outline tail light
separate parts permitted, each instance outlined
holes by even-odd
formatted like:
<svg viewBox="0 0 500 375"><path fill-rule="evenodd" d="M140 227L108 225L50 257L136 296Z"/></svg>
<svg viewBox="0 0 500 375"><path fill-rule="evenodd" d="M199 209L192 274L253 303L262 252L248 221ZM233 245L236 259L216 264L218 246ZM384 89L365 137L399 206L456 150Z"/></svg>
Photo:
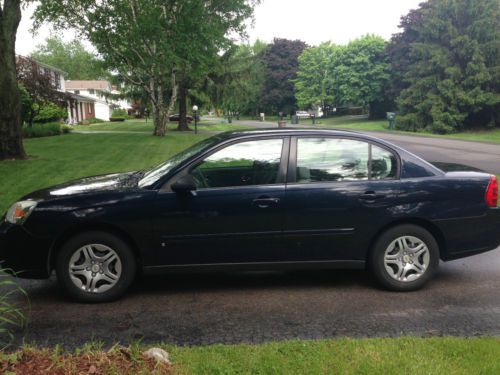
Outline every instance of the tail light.
<svg viewBox="0 0 500 375"><path fill-rule="evenodd" d="M485 201L488 207L497 207L498 203L499 186L497 177L495 176L491 176L489 184L485 194Z"/></svg>

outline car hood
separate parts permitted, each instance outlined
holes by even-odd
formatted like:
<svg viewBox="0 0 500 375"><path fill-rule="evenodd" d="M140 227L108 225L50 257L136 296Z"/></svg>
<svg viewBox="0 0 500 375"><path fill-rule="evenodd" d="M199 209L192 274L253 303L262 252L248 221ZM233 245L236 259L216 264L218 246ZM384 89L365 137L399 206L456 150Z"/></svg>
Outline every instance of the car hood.
<svg viewBox="0 0 500 375"><path fill-rule="evenodd" d="M34 199L53 199L59 197L109 191L134 188L137 187L138 179L142 176L142 172L127 172L88 177L53 186L32 193L23 198Z"/></svg>

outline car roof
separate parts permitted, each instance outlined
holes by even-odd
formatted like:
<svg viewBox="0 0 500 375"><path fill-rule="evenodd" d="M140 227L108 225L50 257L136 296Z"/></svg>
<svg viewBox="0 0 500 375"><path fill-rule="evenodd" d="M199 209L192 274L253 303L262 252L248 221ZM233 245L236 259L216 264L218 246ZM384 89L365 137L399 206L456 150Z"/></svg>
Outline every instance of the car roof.
<svg viewBox="0 0 500 375"><path fill-rule="evenodd" d="M328 129L298 128L279 129L273 128L266 129L238 130L230 131L218 134L221 140L226 140L260 136L302 136L306 135L331 136L339 136L354 137L370 141L375 141L379 143L399 149L401 149L393 144L382 139L360 132L346 130Z"/></svg>

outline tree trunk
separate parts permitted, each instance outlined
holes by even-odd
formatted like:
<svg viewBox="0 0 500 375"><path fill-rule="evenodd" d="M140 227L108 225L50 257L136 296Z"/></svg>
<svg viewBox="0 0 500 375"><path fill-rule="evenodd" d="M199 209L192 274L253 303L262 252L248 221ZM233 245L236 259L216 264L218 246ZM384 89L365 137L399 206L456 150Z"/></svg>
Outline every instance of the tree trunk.
<svg viewBox="0 0 500 375"><path fill-rule="evenodd" d="M153 109L153 117L155 129L154 130L154 136L164 136L166 131L166 118L165 111L163 107L163 93L162 86L158 85L156 88L156 97L154 101L152 101Z"/></svg>
<svg viewBox="0 0 500 375"><path fill-rule="evenodd" d="M3 9L0 8L0 160L7 159L22 159L26 158L22 140L21 99L16 77L15 43L17 30L21 17L20 0L4 1Z"/></svg>
<svg viewBox="0 0 500 375"><path fill-rule="evenodd" d="M188 131L189 129L187 119L187 90L186 86L182 83L179 88L179 119L178 126L177 130L182 131Z"/></svg>

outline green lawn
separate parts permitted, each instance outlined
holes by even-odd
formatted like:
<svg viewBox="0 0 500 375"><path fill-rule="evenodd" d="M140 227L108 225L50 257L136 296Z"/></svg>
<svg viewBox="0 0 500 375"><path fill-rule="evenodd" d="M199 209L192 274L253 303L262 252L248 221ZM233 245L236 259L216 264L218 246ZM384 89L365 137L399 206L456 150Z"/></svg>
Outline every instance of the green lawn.
<svg viewBox="0 0 500 375"><path fill-rule="evenodd" d="M298 340L294 341L270 343L256 346L246 345L226 346L222 345L188 348L169 348L176 368L181 369L180 373L207 374L379 374L496 374L500 373L500 339L496 338L465 339L461 338L399 338L397 339L346 339L311 341Z"/></svg>
<svg viewBox="0 0 500 375"><path fill-rule="evenodd" d="M136 170L146 168L157 164L194 143L207 137L207 135L176 132L170 132L164 137L154 137L149 134L134 133L73 134L25 140L26 151L31 156L30 160L20 161L0 161L0 215L2 215L13 202L22 196L32 191L58 183L85 176L115 172Z"/></svg>
<svg viewBox="0 0 500 375"><path fill-rule="evenodd" d="M318 127L339 128L353 130L378 131L405 134L457 139L473 141L479 141L496 142L500 143L500 129L488 130L484 130L443 135L434 134L426 132L409 132L390 130L388 128L388 122L384 120L370 121L372 120L343 117L339 117L337 118L319 119L317 122ZM312 125L312 119L301 119L299 124L308 125Z"/></svg>
<svg viewBox="0 0 500 375"><path fill-rule="evenodd" d="M402 337L402 338L363 339L298 340L268 343L260 345L219 345L192 347L182 347L167 345L157 345L170 352L170 359L173 363L173 373L180 374L348 374L467 374L500 374L500 338L453 338L449 337L423 338ZM98 370L107 365L107 374L123 374L123 371L115 370L104 361L98 361L100 351L91 345L78 351L76 355L84 358L85 366L78 369L84 373L92 364ZM60 350L53 349L48 351L39 351L39 356L46 357L46 361L35 361L30 365L58 368L64 372L71 367L71 362L76 362L78 358L66 356L70 360L62 361ZM134 373L153 373L142 359L142 351L146 348L136 344L131 347L127 358ZM10 364L33 358L33 349L25 349L24 353L0 353L0 366L10 360ZM163 370L155 373L165 373Z"/></svg>
<svg viewBox="0 0 500 375"><path fill-rule="evenodd" d="M75 127L77 131L105 131L128 132L142 132L153 133L153 124L151 120L146 121L144 120L128 120L124 122L110 122L87 125L79 125ZM221 123L217 121L203 120L198 125L198 130L205 132L206 131L221 131L238 130L251 129L251 127L238 124L233 124ZM169 123L167 129L176 131L177 127L177 123ZM191 123L189 127L194 131L195 127L194 123Z"/></svg>

